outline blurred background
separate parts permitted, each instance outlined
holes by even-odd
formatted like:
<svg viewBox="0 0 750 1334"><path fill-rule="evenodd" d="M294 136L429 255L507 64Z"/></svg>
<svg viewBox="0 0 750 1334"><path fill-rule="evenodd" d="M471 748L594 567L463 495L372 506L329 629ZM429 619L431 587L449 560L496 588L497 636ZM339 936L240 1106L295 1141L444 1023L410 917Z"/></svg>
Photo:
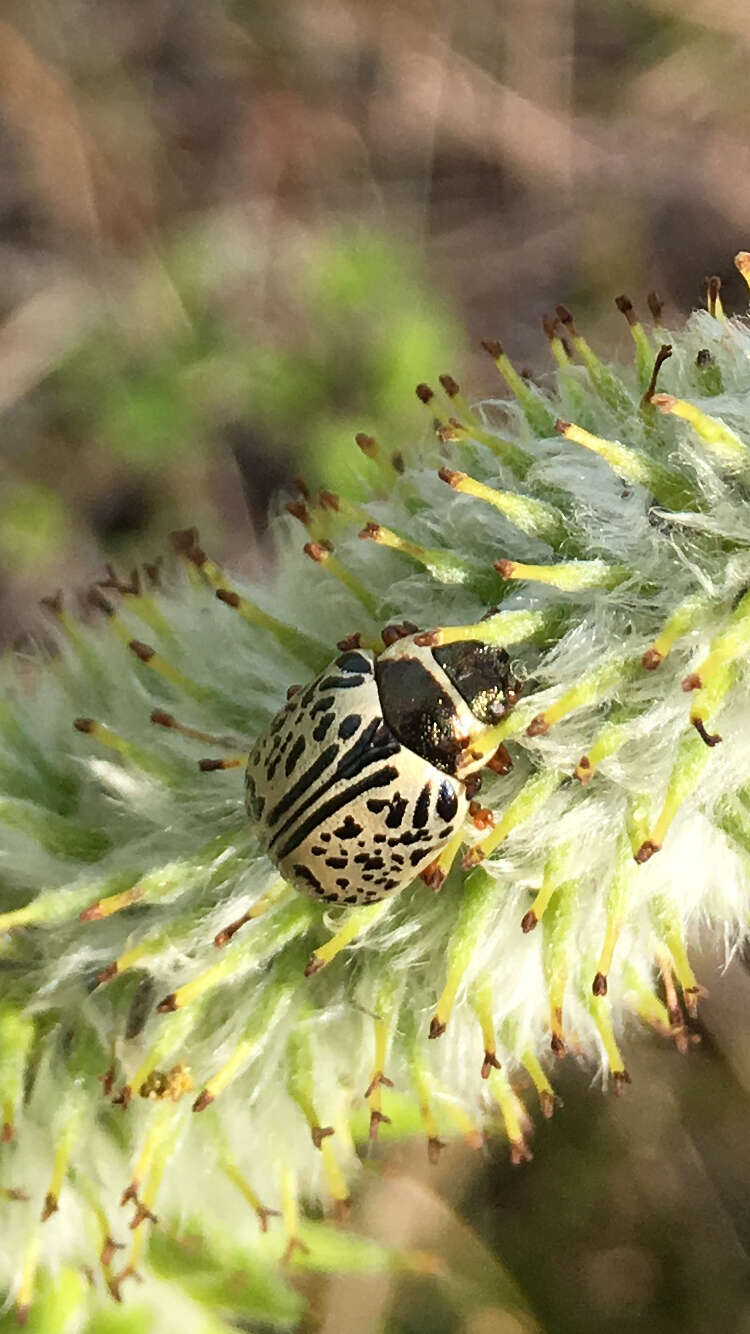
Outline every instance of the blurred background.
<svg viewBox="0 0 750 1334"><path fill-rule="evenodd" d="M623 290L644 310L646 291L657 288L672 320L703 299L706 274L721 275L726 308L744 311L746 294L731 257L750 242L750 8L731 0L473 0L472 4L334 0L55 0L3 0L0 26L0 642L14 643L39 595L89 581L108 558L124 569L161 551L168 528L196 523L213 553L262 567L267 514L296 473L355 492L363 465L352 436L363 428L396 449L425 430L413 385L451 370L474 397L497 389L478 339L500 337L519 366L548 367L540 316L561 299L613 356L629 353L629 335L612 299ZM716 982L688 1057L643 1041L630 1050L633 1087L621 1102L588 1088L585 1071L566 1072L566 1109L537 1129L535 1162L511 1170L501 1146L475 1154L455 1146L430 1170L420 1149L395 1155L391 1180L369 1186L356 1208L357 1225L441 1254L453 1277L432 1285L334 1278L310 1289L310 1329L485 1334L521 1331L750 1331L750 1040L746 1024L750 987L741 965L720 978L710 958L702 971Z"/></svg>

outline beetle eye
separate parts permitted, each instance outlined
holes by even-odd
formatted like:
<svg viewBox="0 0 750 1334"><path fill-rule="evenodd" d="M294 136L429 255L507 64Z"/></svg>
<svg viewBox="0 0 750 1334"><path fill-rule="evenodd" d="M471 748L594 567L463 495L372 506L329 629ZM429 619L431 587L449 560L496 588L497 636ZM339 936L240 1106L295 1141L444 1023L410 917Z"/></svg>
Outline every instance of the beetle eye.
<svg viewBox="0 0 750 1334"><path fill-rule="evenodd" d="M509 656L505 649L477 641L464 641L433 648L433 656L476 717L483 723L489 725L505 715L511 702L509 688L510 684Z"/></svg>

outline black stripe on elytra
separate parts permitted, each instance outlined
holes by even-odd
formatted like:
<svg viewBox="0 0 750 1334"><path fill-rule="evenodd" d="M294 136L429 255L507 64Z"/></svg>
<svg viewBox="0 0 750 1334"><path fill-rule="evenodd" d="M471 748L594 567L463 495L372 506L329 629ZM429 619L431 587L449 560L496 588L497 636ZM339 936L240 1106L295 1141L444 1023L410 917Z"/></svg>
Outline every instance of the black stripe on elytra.
<svg viewBox="0 0 750 1334"><path fill-rule="evenodd" d="M396 754L401 746L380 718L375 718L342 757L317 791L311 793L298 810L289 816L270 841L270 847L287 834L297 818L309 810L339 781L350 782L366 768ZM277 819L278 813L285 814L296 802L298 797L323 770L313 773L314 765L298 781L289 794L293 799L289 802L283 797L272 814ZM340 747L328 747L323 754L332 757L339 752ZM268 825L273 823L269 815Z"/></svg>
<svg viewBox="0 0 750 1334"><path fill-rule="evenodd" d="M304 736L300 734L295 740L287 756L285 763L285 773L287 777L290 777L298 761L305 749L306 744Z"/></svg>
<svg viewBox="0 0 750 1334"><path fill-rule="evenodd" d="M412 823L415 828L423 828L427 824L429 817L429 809L431 790L431 785L428 781L422 789L415 805L414 811L412 819Z"/></svg>
<svg viewBox="0 0 750 1334"><path fill-rule="evenodd" d="M367 791L386 786L398 777L398 770L393 766L387 765L331 798L311 812L307 817L294 831L289 839L278 851L276 855L280 861L302 843L308 835L345 806Z"/></svg>
<svg viewBox="0 0 750 1334"><path fill-rule="evenodd" d="M302 773L298 779L284 794L277 804L268 812L267 824L272 827L294 804L297 800L309 787L334 761L339 751L339 746L334 744L326 748L310 766Z"/></svg>
<svg viewBox="0 0 750 1334"><path fill-rule="evenodd" d="M354 688L363 685L365 680L364 676L360 675L350 675L352 676L328 677L321 681L320 686L321 690L330 690Z"/></svg>

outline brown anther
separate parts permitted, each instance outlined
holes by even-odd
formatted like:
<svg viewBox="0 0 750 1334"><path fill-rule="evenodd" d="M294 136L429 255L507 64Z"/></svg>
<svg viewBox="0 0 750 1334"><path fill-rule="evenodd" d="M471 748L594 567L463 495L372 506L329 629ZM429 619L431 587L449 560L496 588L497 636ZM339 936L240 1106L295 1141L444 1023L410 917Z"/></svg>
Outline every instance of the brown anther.
<svg viewBox="0 0 750 1334"><path fill-rule="evenodd" d="M521 924L522 933L527 934L534 930L538 923L538 919L533 909L529 909L522 919Z"/></svg>
<svg viewBox="0 0 750 1334"><path fill-rule="evenodd" d="M428 405L434 397L434 392L426 383L419 383L416 387L415 391L417 396L423 404Z"/></svg>
<svg viewBox="0 0 750 1334"><path fill-rule="evenodd" d="M436 422L434 427L437 438L444 444L453 443L463 438L466 433L465 428L453 418L447 423L440 423Z"/></svg>
<svg viewBox="0 0 750 1334"><path fill-rule="evenodd" d="M162 557L159 557L155 562L144 562L143 567L150 584L154 588L159 588L161 583L161 573Z"/></svg>
<svg viewBox="0 0 750 1334"><path fill-rule="evenodd" d="M29 1303L15 1305L15 1318L16 1324L20 1327L24 1327L27 1323L31 1308Z"/></svg>
<svg viewBox="0 0 750 1334"><path fill-rule="evenodd" d="M552 1034L550 1041L550 1048L557 1059L563 1059L567 1053L567 1047L562 1037L558 1034Z"/></svg>
<svg viewBox="0 0 750 1334"><path fill-rule="evenodd" d="M142 662L147 663L151 660L155 653L153 648L141 641L137 640L131 640L128 646L131 650Z"/></svg>
<svg viewBox="0 0 750 1334"><path fill-rule="evenodd" d="M644 406L656 400L655 391L659 372L664 362L672 356L672 346L664 343L659 349L656 355L650 378L649 384L644 393L640 404ZM663 398L667 396L660 395L659 398Z"/></svg>
<svg viewBox="0 0 750 1334"><path fill-rule="evenodd" d="M427 1144L427 1152L428 1160L432 1166L437 1165L442 1150L446 1148L446 1144L436 1136L429 1136Z"/></svg>
<svg viewBox="0 0 750 1334"><path fill-rule="evenodd" d="M221 588L216 590L215 595L218 600L235 609L239 608L240 602L239 596L235 591L227 589Z"/></svg>
<svg viewBox="0 0 750 1334"><path fill-rule="evenodd" d="M554 427L555 431L563 436L570 429L571 423L565 420L558 418L555 422Z"/></svg>
<svg viewBox="0 0 750 1334"><path fill-rule="evenodd" d="M140 1202L137 1202L136 1210L130 1222L129 1227L131 1231L135 1230L145 1221L149 1221L154 1224L158 1224L158 1217L146 1206Z"/></svg>
<svg viewBox="0 0 750 1334"><path fill-rule="evenodd" d="M445 872L442 869L437 859L427 866L420 872L419 877L427 887L435 893L439 892L446 878Z"/></svg>
<svg viewBox="0 0 750 1334"><path fill-rule="evenodd" d="M701 689L703 684L700 676L697 672L692 672L684 677L681 684L682 690L687 693L696 690Z"/></svg>
<svg viewBox="0 0 750 1334"><path fill-rule="evenodd" d="M494 568L503 580L508 580L512 578L515 568L515 562L509 559L504 558L494 562Z"/></svg>
<svg viewBox="0 0 750 1334"><path fill-rule="evenodd" d="M320 1150L324 1139L332 1136L335 1132L333 1127L329 1126L311 1126L311 1135L312 1141L316 1149Z"/></svg>
<svg viewBox="0 0 750 1334"><path fill-rule="evenodd" d="M293 489L299 492L305 499L309 499L310 495L310 490L304 478L299 475L295 475L292 479L292 485Z"/></svg>
<svg viewBox="0 0 750 1334"><path fill-rule="evenodd" d="M59 1205L57 1197L53 1193L48 1192L45 1197L43 1208L40 1217L41 1222L47 1221L52 1215L58 1211Z"/></svg>
<svg viewBox="0 0 750 1334"><path fill-rule="evenodd" d="M563 304L556 305L556 313L559 320L566 328L572 337L577 336L577 331L575 327L573 316L570 310Z"/></svg>
<svg viewBox="0 0 750 1334"><path fill-rule="evenodd" d="M592 994L597 997L602 997L607 995L608 987L607 979L606 975L601 972L597 972L593 980L592 987Z"/></svg>
<svg viewBox="0 0 750 1334"><path fill-rule="evenodd" d="M714 359L709 349L703 348L698 351L695 360L696 368L703 369L714 364Z"/></svg>
<svg viewBox="0 0 750 1334"><path fill-rule="evenodd" d="M503 355L503 346L501 342L497 340L487 339L481 341L481 346L495 361Z"/></svg>
<svg viewBox="0 0 750 1334"><path fill-rule="evenodd" d="M74 729L82 733L89 734L94 730L96 724L94 719L81 717L74 719L73 724Z"/></svg>
<svg viewBox="0 0 750 1334"><path fill-rule="evenodd" d="M661 319L663 308L663 303L656 291L650 291L647 296L647 303L651 314L654 320L657 324L661 324Z"/></svg>
<svg viewBox="0 0 750 1334"><path fill-rule="evenodd" d="M303 1254L309 1254L309 1247L297 1237L290 1237L288 1241L279 1264L283 1267L287 1265L297 1250Z"/></svg>
<svg viewBox="0 0 750 1334"><path fill-rule="evenodd" d="M358 432L355 436L355 442L363 453L372 459L377 455L378 449L377 442L374 437L363 432Z"/></svg>
<svg viewBox="0 0 750 1334"><path fill-rule="evenodd" d="M391 1118L390 1118L377 1109L373 1109L370 1114L369 1137L372 1141L376 1140L378 1136L379 1128L381 1124L391 1124Z"/></svg>
<svg viewBox="0 0 750 1334"><path fill-rule="evenodd" d="M545 334L550 341L557 336L558 330L558 319L546 314L542 316L542 326Z"/></svg>
<svg viewBox="0 0 750 1334"><path fill-rule="evenodd" d="M134 1180L126 1187L121 1196L120 1201L120 1206L124 1207L131 1201L138 1203L138 1182Z"/></svg>
<svg viewBox="0 0 750 1334"><path fill-rule="evenodd" d="M631 326L637 324L637 319L632 302L628 296L623 294L615 298L615 304L618 310L624 315Z"/></svg>
<svg viewBox="0 0 750 1334"><path fill-rule="evenodd" d="M352 651L360 648L361 636L359 632L355 632L338 641L336 646L338 650L343 652ZM292 688L296 691L299 687Z"/></svg>
<svg viewBox="0 0 750 1334"><path fill-rule="evenodd" d="M122 1300L121 1287L126 1279L131 1278L138 1283L143 1283L143 1277L132 1265L128 1265L116 1275L114 1275L107 1281L107 1287L114 1300L121 1304Z"/></svg>
<svg viewBox="0 0 750 1334"><path fill-rule="evenodd" d="M256 1207L256 1214L258 1218L261 1232L266 1233L268 1230L268 1225L270 1217L281 1217L280 1211L260 1205Z"/></svg>
<svg viewBox="0 0 750 1334"><path fill-rule="evenodd" d="M613 1090L616 1096L621 1096L625 1089L625 1086L631 1084L631 1078L627 1070L612 1071L613 1086Z"/></svg>
<svg viewBox="0 0 750 1334"><path fill-rule="evenodd" d="M309 542L304 545L303 550L308 557L317 563L321 563L325 561L329 553L325 546L318 542Z"/></svg>
<svg viewBox="0 0 750 1334"><path fill-rule="evenodd" d="M698 718L691 718L691 722L694 727L703 741L708 747L712 748L721 743L723 737L719 734L712 734L708 732L702 719Z"/></svg>
<svg viewBox="0 0 750 1334"><path fill-rule="evenodd" d="M5 1120L0 1131L0 1143L5 1144L11 1142L14 1136L14 1130L13 1125L9 1122Z"/></svg>
<svg viewBox="0 0 750 1334"><path fill-rule="evenodd" d="M336 493L327 489L322 489L319 493L319 503L325 509L337 512L340 510L341 500L340 496Z"/></svg>
<svg viewBox="0 0 750 1334"><path fill-rule="evenodd" d="M61 615L63 610L63 593L59 588L55 594L42 597L39 601L39 606L57 616Z"/></svg>
<svg viewBox="0 0 750 1334"><path fill-rule="evenodd" d="M129 1108L132 1098L132 1090L129 1084L125 1084L118 1095L113 1098L113 1104L121 1106L125 1111Z"/></svg>
<svg viewBox="0 0 750 1334"><path fill-rule="evenodd" d="M481 790L483 783L481 774L477 773L473 773L466 778L464 785L467 798L471 799ZM470 762L472 757L470 752L465 752L466 756L466 763Z"/></svg>
<svg viewBox="0 0 750 1334"><path fill-rule="evenodd" d="M652 647L646 650L643 655L641 660L643 668L648 671L653 671L657 669L663 660L663 654L658 650Z"/></svg>
<svg viewBox="0 0 750 1334"><path fill-rule="evenodd" d="M471 801L469 805L468 814L474 826L478 831L482 831L493 828L495 822L493 812L487 808L482 807L477 801Z"/></svg>
<svg viewBox="0 0 750 1334"><path fill-rule="evenodd" d="M104 985L113 979L118 974L118 966L116 960L99 971L96 976L96 980L99 985Z"/></svg>
<svg viewBox="0 0 750 1334"><path fill-rule="evenodd" d="M364 1098L367 1099L372 1095L376 1088L381 1087L394 1088L393 1081L382 1072L378 1071L374 1075L364 1094Z"/></svg>
<svg viewBox="0 0 750 1334"><path fill-rule="evenodd" d="M551 1119L554 1113L556 1107L561 1106L561 1100L547 1090L542 1090L539 1094L540 1107L542 1114L545 1119Z"/></svg>
<svg viewBox="0 0 750 1334"><path fill-rule="evenodd" d="M501 1064L494 1051L485 1050L481 1070L481 1078L484 1080L488 1079L492 1069L502 1069Z"/></svg>
<svg viewBox="0 0 750 1334"><path fill-rule="evenodd" d="M156 1008L158 1013L169 1013L175 1011L178 1007L176 993L172 992L166 996L163 1000L159 1002Z"/></svg>
<svg viewBox="0 0 750 1334"><path fill-rule="evenodd" d="M428 1039L436 1039L443 1035L447 1027L446 1023L439 1020L437 1016L433 1016L429 1026Z"/></svg>
<svg viewBox="0 0 750 1334"><path fill-rule="evenodd" d="M213 772L225 769L225 763L223 759L219 758L202 758L197 763L198 770L202 772Z"/></svg>
<svg viewBox="0 0 750 1334"><path fill-rule="evenodd" d="M503 776L507 774L513 767L513 761L505 745L502 743L487 762L486 767L498 775Z"/></svg>
<svg viewBox="0 0 750 1334"><path fill-rule="evenodd" d="M521 1140L513 1141L510 1146L510 1157L512 1165L517 1166L526 1161L532 1161L533 1155L525 1140Z"/></svg>
<svg viewBox="0 0 750 1334"><path fill-rule="evenodd" d="M465 479L466 474L457 470L452 469L448 467L441 467L438 471L439 478L455 489Z"/></svg>
<svg viewBox="0 0 750 1334"><path fill-rule="evenodd" d="M303 500L294 500L286 503L284 508L286 512L306 526L310 521L310 515L306 505Z"/></svg>
<svg viewBox="0 0 750 1334"><path fill-rule="evenodd" d="M87 591L86 597L89 604L102 612L109 617L115 616L115 609L112 603L96 585L92 585Z"/></svg>
<svg viewBox="0 0 750 1334"><path fill-rule="evenodd" d="M98 920L103 916L99 901L84 909L79 915L79 921L84 922Z"/></svg>
<svg viewBox="0 0 750 1334"><path fill-rule="evenodd" d="M176 725L176 719L172 714L161 708L155 708L150 715L150 723L167 728L174 728Z"/></svg>
<svg viewBox="0 0 750 1334"><path fill-rule="evenodd" d="M385 646L388 647L399 640L410 636L410 635L418 633L418 628L414 623L407 621L400 623L393 623L383 627L381 634L381 638Z"/></svg>
<svg viewBox="0 0 750 1334"><path fill-rule="evenodd" d="M333 1206L333 1215L336 1222L344 1223L349 1219L352 1207L352 1199L349 1197L334 1199Z"/></svg>
<svg viewBox="0 0 750 1334"><path fill-rule="evenodd" d="M359 531L358 536L362 539L378 540L381 532L381 526L374 521L370 521Z"/></svg>
<svg viewBox="0 0 750 1334"><path fill-rule="evenodd" d="M637 863L643 864L649 860L656 853L661 850L661 845L656 844L650 840L645 840L634 855Z"/></svg>
<svg viewBox="0 0 750 1334"><path fill-rule="evenodd" d="M115 1069L114 1065L110 1065L110 1067L102 1074L98 1076L99 1083L101 1081L103 1094L106 1098L110 1096L113 1088L115 1075Z"/></svg>
<svg viewBox="0 0 750 1334"><path fill-rule="evenodd" d="M226 927L222 929L215 935L213 944L217 948L222 948L227 945L233 937L251 918L250 912L248 911Z"/></svg>
<svg viewBox="0 0 750 1334"><path fill-rule="evenodd" d="M108 1268L111 1264L116 1250L125 1248L124 1243L118 1243L111 1237L108 1234L105 1238L99 1258L99 1262L103 1268Z"/></svg>
<svg viewBox="0 0 750 1334"><path fill-rule="evenodd" d="M574 772L574 777L580 782L582 786L586 786L590 783L593 776L593 772L591 768L591 762L588 756L584 754L579 761Z"/></svg>
<svg viewBox="0 0 750 1334"><path fill-rule="evenodd" d="M430 630L416 635L414 641L416 645L420 646L431 647L439 644L440 638L439 630Z"/></svg>
<svg viewBox="0 0 750 1334"><path fill-rule="evenodd" d="M179 554L184 554L192 550L199 541L199 533L197 527L191 527L181 530L174 530L169 535L169 539L174 551Z"/></svg>
<svg viewBox="0 0 750 1334"><path fill-rule="evenodd" d="M439 376L440 383L448 397L453 398L457 396L460 392L460 387L454 378L449 374L446 373Z"/></svg>
<svg viewBox="0 0 750 1334"><path fill-rule="evenodd" d="M485 858L485 854L478 843L464 853L461 863L462 870L468 871L479 865Z"/></svg>
<svg viewBox="0 0 750 1334"><path fill-rule="evenodd" d="M314 951L310 957L305 967L304 976L309 978L324 968L326 962L318 956Z"/></svg>
<svg viewBox="0 0 750 1334"><path fill-rule="evenodd" d="M526 728L526 736L533 737L546 734L550 727L550 725L543 712L535 716Z"/></svg>
<svg viewBox="0 0 750 1334"><path fill-rule="evenodd" d="M29 1202L30 1196L23 1190L16 1187L4 1188L3 1193L8 1201L13 1202Z"/></svg>
<svg viewBox="0 0 750 1334"><path fill-rule="evenodd" d="M204 1088L194 1102L192 1109L195 1114L206 1109L214 1100L214 1095Z"/></svg>
<svg viewBox="0 0 750 1334"><path fill-rule="evenodd" d="M707 291L709 314L715 315L717 299L718 300L721 287L721 279L717 274L707 279Z"/></svg>
<svg viewBox="0 0 750 1334"><path fill-rule="evenodd" d="M405 470L405 461L401 452L399 451L394 451L391 455L391 463L395 470L399 474L403 474Z"/></svg>

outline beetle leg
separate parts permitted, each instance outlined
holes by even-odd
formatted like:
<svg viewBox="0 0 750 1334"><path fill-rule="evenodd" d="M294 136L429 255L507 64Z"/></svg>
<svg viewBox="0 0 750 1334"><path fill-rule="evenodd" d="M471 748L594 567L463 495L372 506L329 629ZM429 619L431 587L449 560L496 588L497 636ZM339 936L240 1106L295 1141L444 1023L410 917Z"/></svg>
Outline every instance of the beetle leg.
<svg viewBox="0 0 750 1334"><path fill-rule="evenodd" d="M347 914L340 929L312 953L305 969L305 975L308 977L324 968L348 945L376 923L389 907L389 899L384 899L373 903L354 908Z"/></svg>

